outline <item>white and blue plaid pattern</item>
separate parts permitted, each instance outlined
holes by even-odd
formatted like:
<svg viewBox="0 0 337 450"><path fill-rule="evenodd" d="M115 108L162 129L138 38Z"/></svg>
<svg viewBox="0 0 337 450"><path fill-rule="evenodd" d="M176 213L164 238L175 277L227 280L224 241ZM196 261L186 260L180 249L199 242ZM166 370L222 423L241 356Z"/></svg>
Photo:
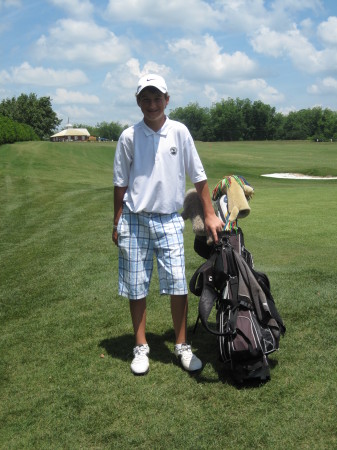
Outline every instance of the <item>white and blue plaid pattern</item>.
<svg viewBox="0 0 337 450"><path fill-rule="evenodd" d="M147 296L153 270L153 256L156 254L160 288L160 294L179 295L188 294L185 273L185 264L183 238L184 222L179 213L167 214L162 214L141 212L136 214L131 212L124 204L122 215L118 225L119 267L119 294L132 300L140 299Z"/></svg>

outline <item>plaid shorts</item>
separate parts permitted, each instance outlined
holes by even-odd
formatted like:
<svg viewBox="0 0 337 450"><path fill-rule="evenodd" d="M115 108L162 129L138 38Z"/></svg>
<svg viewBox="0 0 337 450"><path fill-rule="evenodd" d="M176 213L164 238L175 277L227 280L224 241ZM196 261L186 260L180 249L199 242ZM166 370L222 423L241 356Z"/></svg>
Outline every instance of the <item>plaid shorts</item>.
<svg viewBox="0 0 337 450"><path fill-rule="evenodd" d="M140 299L146 297L148 293L153 270L153 257L156 256L161 294L178 295L188 294L185 273L185 264L183 239L184 221L178 213L168 214L146 213L132 213L125 204L118 225L119 267L119 294L132 300Z"/></svg>

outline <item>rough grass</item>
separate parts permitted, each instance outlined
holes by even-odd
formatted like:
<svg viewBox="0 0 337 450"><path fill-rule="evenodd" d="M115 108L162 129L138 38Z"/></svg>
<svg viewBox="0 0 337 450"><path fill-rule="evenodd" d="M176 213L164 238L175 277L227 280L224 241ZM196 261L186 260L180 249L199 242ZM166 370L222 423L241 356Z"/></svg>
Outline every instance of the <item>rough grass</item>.
<svg viewBox="0 0 337 450"><path fill-rule="evenodd" d="M128 304L117 296L117 250L111 242L113 192L112 187L112 167L115 144L63 143L22 143L0 147L1 228L0 232L1 270L0 311L1 317L0 350L0 448L6 449L106 449L110 448L203 449L330 449L336 447L336 285L337 259L335 231L337 181L274 180L260 177L262 173L279 171L311 173L317 175L337 175L337 145L300 142L254 143L197 143L212 187L223 175L235 173L245 176L255 189L251 215L240 222L248 248L253 254L256 267L269 275L275 300L287 326L287 334L281 341L280 351L272 356L271 382L257 388L238 388L231 383L217 357L216 340L199 326L195 335L191 333L197 314L197 297L190 296L189 328L193 346L204 363L204 370L198 376L191 376L181 370L172 354L174 336L170 316L168 299L157 295L158 280L155 274L148 302L148 339L151 346L151 368L147 377L134 377L129 370L133 341ZM186 223L185 242L188 278L202 261L194 252L191 225Z"/></svg>

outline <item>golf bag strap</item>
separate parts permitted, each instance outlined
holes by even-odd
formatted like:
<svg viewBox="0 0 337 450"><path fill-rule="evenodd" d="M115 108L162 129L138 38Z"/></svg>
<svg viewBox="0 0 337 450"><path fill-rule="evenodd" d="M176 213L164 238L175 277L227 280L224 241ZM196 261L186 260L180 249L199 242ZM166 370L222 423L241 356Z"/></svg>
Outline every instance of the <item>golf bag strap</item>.
<svg viewBox="0 0 337 450"><path fill-rule="evenodd" d="M211 264L206 265L203 269L202 273L203 277L203 289L200 297L199 306L199 313L195 327L196 328L199 318L201 321L203 326L211 333L218 336L223 336L230 333L232 335L236 333L236 326L239 303L238 298L238 288L239 288L237 271L235 262L232 254L233 250L230 244L228 242L221 245L222 253L212 254L213 258L210 259ZM231 311L226 325L226 329L222 332L210 328L208 324L208 319L215 302L223 294L215 288L214 283L216 275L216 270L219 270L219 263L226 272L226 278L229 274L229 287L228 298L226 302Z"/></svg>
<svg viewBox="0 0 337 450"><path fill-rule="evenodd" d="M230 303L234 306L232 307L237 307L239 303L238 296L239 284L239 280L236 266L233 255L233 249L230 245L226 244L223 248L226 256L228 272L229 277L230 297Z"/></svg>
<svg viewBox="0 0 337 450"><path fill-rule="evenodd" d="M214 285L214 266L218 256L217 252L213 252L207 261L199 267L192 277L190 283L190 288L191 292L200 297L198 309L198 315L194 329L195 332L199 319L203 325L210 333L215 333L208 325L208 319L215 302L218 297L218 293Z"/></svg>
<svg viewBox="0 0 337 450"><path fill-rule="evenodd" d="M195 334L200 318L200 314L198 314L193 330L193 334Z"/></svg>

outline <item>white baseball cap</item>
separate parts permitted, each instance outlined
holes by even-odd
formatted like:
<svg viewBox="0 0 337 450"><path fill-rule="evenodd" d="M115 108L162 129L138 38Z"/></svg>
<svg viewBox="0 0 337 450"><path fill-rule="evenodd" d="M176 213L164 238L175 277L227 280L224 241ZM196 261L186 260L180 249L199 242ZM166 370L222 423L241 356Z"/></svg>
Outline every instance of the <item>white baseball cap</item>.
<svg viewBox="0 0 337 450"><path fill-rule="evenodd" d="M156 74L147 74L139 79L138 85L136 93L137 97L141 91L145 88L151 86L156 88L166 95L167 91L167 86L165 81L164 78Z"/></svg>

